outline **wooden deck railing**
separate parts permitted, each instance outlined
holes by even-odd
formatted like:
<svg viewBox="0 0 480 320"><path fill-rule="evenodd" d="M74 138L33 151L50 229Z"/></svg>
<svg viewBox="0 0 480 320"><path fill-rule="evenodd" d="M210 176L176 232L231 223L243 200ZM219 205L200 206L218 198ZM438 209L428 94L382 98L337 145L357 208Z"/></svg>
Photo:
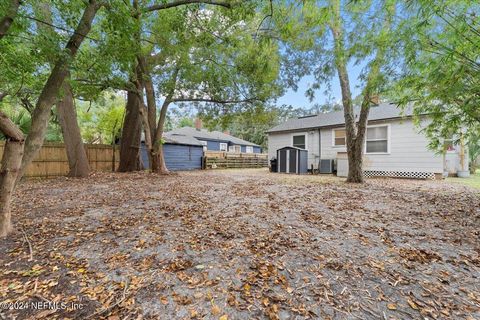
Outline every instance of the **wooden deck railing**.
<svg viewBox="0 0 480 320"><path fill-rule="evenodd" d="M268 167L268 154L248 153L218 152L216 151L206 151L204 158L204 169L214 169L237 168L257 168Z"/></svg>

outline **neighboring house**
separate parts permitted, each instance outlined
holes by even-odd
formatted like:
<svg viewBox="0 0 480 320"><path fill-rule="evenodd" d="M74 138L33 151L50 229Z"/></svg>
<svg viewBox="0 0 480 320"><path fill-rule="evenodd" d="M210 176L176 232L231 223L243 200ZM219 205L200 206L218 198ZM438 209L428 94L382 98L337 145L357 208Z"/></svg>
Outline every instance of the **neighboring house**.
<svg viewBox="0 0 480 320"><path fill-rule="evenodd" d="M204 151L220 151L241 153L261 153L262 149L259 145L234 137L229 134L216 131L209 131L201 128L184 127L175 129L167 133L168 135L178 134L193 138L197 140L204 145Z"/></svg>
<svg viewBox="0 0 480 320"><path fill-rule="evenodd" d="M458 146L450 145L445 155L436 153L428 148L428 141L425 135L419 132L413 121L412 110L408 109L403 113L393 104L384 103L370 109L369 117L365 141L363 167L366 176L389 176L419 178L433 178L446 172L453 174L461 169L459 150ZM308 167L317 170L321 162L323 170L324 161L333 160L335 164L346 163L346 137L343 111L340 111L293 119L287 121L273 128L268 131L268 144L269 158L276 158L276 150L288 146L296 147L308 150ZM427 116L423 116L422 123L429 121ZM347 173L339 168L338 172Z"/></svg>
<svg viewBox="0 0 480 320"><path fill-rule="evenodd" d="M171 171L184 170L193 170L202 168L202 158L204 155L204 151L223 151L241 153L261 153L261 147L252 143L232 136L228 134L216 131L210 132L206 130L188 127L184 127L163 133L163 145L164 157L167 169ZM141 158L144 169L150 168L148 152L142 141Z"/></svg>

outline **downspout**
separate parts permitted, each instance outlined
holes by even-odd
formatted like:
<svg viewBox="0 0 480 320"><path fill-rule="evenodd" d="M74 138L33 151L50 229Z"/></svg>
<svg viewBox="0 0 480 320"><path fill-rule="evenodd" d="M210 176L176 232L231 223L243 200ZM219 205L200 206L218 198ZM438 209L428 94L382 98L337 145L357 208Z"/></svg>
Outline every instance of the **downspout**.
<svg viewBox="0 0 480 320"><path fill-rule="evenodd" d="M318 166L317 169L319 172L320 168L320 164L322 156L321 147L322 147L321 140L321 128L318 129L319 139L319 159L317 165Z"/></svg>

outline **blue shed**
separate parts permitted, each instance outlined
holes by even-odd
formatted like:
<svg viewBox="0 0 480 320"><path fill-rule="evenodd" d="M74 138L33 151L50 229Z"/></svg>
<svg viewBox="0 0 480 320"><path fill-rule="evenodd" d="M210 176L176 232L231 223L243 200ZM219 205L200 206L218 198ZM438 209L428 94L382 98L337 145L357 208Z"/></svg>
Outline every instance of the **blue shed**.
<svg viewBox="0 0 480 320"><path fill-rule="evenodd" d="M202 169L203 145L198 140L182 135L170 134L168 135L164 135L163 140L164 140L163 149L165 162L168 170L172 171L191 170ZM149 169L150 167L147 148L142 143L141 158L145 169Z"/></svg>

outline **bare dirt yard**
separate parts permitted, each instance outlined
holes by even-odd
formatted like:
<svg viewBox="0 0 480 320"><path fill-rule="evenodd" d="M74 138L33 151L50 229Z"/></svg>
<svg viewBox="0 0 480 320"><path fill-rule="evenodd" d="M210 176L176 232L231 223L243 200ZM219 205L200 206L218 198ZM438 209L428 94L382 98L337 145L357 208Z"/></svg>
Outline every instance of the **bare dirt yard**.
<svg viewBox="0 0 480 320"><path fill-rule="evenodd" d="M0 318L13 319L203 319L480 319L480 194L476 190L442 181L370 180L364 185L350 185L334 177L296 176L269 173L264 170L233 170L229 171L203 171L157 176L146 173L122 174L98 173L84 180L62 178L22 183L16 195L13 214L16 231L9 238L0 240Z"/></svg>

